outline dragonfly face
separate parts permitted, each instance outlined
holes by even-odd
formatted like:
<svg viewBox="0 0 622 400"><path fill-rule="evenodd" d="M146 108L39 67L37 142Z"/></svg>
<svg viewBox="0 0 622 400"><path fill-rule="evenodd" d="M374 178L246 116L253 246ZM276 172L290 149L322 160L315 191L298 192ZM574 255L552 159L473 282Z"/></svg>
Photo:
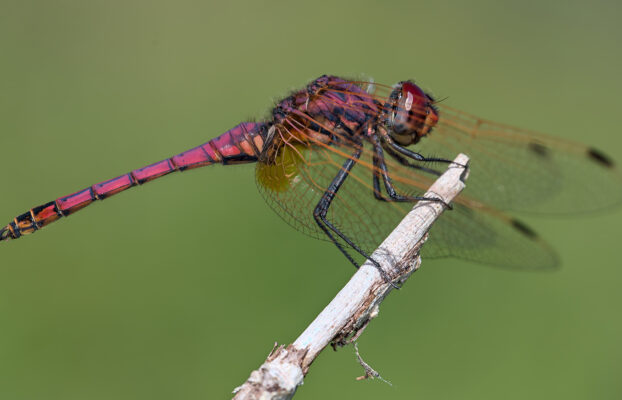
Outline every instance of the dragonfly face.
<svg viewBox="0 0 622 400"><path fill-rule="evenodd" d="M428 134L438 121L438 111L433 105L434 99L413 82L407 81L403 81L396 85L390 96L391 102L387 107L390 107L388 124L391 129L391 136L399 145L406 146L417 143L420 139Z"/></svg>

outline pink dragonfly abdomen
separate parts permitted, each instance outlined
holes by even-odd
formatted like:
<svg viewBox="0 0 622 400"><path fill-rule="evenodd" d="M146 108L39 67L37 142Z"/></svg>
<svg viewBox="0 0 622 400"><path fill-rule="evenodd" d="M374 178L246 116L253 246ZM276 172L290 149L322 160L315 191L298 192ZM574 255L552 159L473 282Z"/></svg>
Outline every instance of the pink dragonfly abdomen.
<svg viewBox="0 0 622 400"><path fill-rule="evenodd" d="M263 148L266 130L264 123L254 123L246 122L238 125L219 136L199 146L169 158L106 181L98 183L74 193L35 207L17 217L11 222L0 230L0 241L14 239L32 233L61 218L69 215L91 204L96 200L102 200L135 186L140 185L173 172L196 168L218 163L226 165L253 162L257 160Z"/></svg>

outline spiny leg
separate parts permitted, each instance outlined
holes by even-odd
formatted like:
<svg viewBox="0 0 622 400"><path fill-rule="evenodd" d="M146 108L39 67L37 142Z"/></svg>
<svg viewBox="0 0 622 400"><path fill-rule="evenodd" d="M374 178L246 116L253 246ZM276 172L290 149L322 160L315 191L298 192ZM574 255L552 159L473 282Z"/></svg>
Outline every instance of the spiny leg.
<svg viewBox="0 0 622 400"><path fill-rule="evenodd" d="M394 151L413 160L421 162L437 162L451 164L456 164L451 160L442 158L430 157L426 157L421 154L408 149L396 143L386 130L382 129L379 129L380 137L384 144ZM459 166L465 167L467 166L460 165Z"/></svg>
<svg viewBox="0 0 622 400"><path fill-rule="evenodd" d="M378 200L390 202L415 202L421 200L439 202L449 209L453 208L442 199L434 197L414 196L405 196L398 194L393 185L385 161L382 147L376 138L372 137L371 141L372 141L374 148L373 162L374 168L373 181L374 195ZM380 188L380 176L382 177L385 189L389 197L389 198L382 196Z"/></svg>
<svg viewBox="0 0 622 400"><path fill-rule="evenodd" d="M434 169L425 167L411 162L403 156L401 155L391 148L387 146L383 146L384 151L400 163L400 164L409 168L421 171L439 177L442 175L442 172Z"/></svg>
<svg viewBox="0 0 622 400"><path fill-rule="evenodd" d="M316 222L321 229L354 266L356 268L360 267L345 249L342 244L338 242L334 235L335 234L345 242L349 246L364 257L374 264L385 281L391 284L393 287L398 288L391 280L379 263L364 251L336 227L326 218L328 210L336 194L347 178L351 170L362 153L362 149L358 149L343 165L315 207L313 215Z"/></svg>

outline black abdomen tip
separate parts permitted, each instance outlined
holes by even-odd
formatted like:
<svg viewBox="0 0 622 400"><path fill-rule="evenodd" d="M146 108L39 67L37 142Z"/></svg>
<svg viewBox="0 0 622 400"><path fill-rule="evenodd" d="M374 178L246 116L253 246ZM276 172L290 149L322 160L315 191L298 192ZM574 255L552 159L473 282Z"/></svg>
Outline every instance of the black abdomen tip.
<svg viewBox="0 0 622 400"><path fill-rule="evenodd" d="M0 229L0 241L5 240L9 240L9 232L10 234L9 228L5 226L4 228Z"/></svg>
<svg viewBox="0 0 622 400"><path fill-rule="evenodd" d="M594 161L600 164L605 167L610 168L614 167L614 162L610 158L600 151L593 148L589 148L587 152L587 155Z"/></svg>
<svg viewBox="0 0 622 400"><path fill-rule="evenodd" d="M5 241L13 238L13 237L10 230L8 226L6 226L0 229L0 241Z"/></svg>

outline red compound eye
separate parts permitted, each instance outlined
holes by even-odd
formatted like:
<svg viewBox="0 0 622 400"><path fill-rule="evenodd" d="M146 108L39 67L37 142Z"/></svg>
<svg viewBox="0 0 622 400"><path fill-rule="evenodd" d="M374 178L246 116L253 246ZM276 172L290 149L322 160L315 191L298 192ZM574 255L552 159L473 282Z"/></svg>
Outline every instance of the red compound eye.
<svg viewBox="0 0 622 400"><path fill-rule="evenodd" d="M402 99L401 103L404 107L404 111L417 110L424 110L427 103L427 97L422 89L413 83L407 81L402 84Z"/></svg>
<svg viewBox="0 0 622 400"><path fill-rule="evenodd" d="M419 86L409 81L403 81L394 90L392 97L394 100L392 107L391 122L392 134L393 139L398 143L405 146L415 143L422 137L427 135L436 124L438 120L438 112L432 105L432 98L425 93Z"/></svg>

